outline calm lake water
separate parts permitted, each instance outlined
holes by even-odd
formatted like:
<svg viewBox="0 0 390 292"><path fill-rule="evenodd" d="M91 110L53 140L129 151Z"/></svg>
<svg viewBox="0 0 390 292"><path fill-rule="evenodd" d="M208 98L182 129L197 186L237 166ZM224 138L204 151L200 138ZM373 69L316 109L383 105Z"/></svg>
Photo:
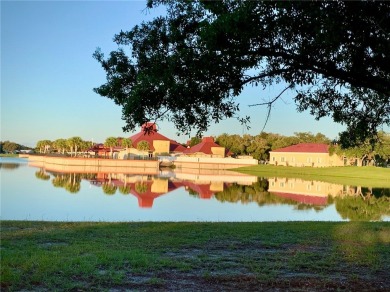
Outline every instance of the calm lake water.
<svg viewBox="0 0 390 292"><path fill-rule="evenodd" d="M372 189L355 186L346 186L314 181L304 181L300 179L273 178L267 179L225 171L212 172L160 170L157 174L139 173L135 174L123 173L60 173L29 165L27 159L13 158L0 158L1 190L1 220L82 221L102 221L106 222L125 221L206 221L210 222L243 221L330 221L361 220L390 221L390 189Z"/></svg>

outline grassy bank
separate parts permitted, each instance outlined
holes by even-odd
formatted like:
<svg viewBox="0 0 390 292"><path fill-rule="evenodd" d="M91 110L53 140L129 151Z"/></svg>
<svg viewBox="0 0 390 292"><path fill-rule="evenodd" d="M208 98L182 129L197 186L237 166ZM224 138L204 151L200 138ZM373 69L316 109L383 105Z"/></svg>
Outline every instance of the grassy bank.
<svg viewBox="0 0 390 292"><path fill-rule="evenodd" d="M330 167L324 168L302 167L291 167L267 165L255 165L257 166L252 166L236 169L237 171L262 177L276 177L299 178L309 180L325 181L326 182L338 184L360 186L367 187L390 188L390 168L368 167Z"/></svg>
<svg viewBox="0 0 390 292"><path fill-rule="evenodd" d="M2 153L1 152L0 157L19 157L19 155L17 154L8 154Z"/></svg>
<svg viewBox="0 0 390 292"><path fill-rule="evenodd" d="M66 223L3 221L1 225L1 291L51 291L55 290L94 291L110 290L114 291L135 290L148 291L161 289L167 291L188 290L192 291L239 290L245 291L271 289L302 291L315 290L390 291L390 224L385 222L367 223L282 222L268 223Z"/></svg>

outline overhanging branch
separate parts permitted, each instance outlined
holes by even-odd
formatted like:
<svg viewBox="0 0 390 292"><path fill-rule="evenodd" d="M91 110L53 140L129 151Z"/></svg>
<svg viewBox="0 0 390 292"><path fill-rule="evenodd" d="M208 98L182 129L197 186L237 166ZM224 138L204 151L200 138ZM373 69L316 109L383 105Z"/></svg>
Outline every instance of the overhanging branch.
<svg viewBox="0 0 390 292"><path fill-rule="evenodd" d="M279 95L278 95L272 100L268 102L256 104L247 105L250 107L257 106L267 105L267 109L268 108L266 120L262 129L261 131L262 133L268 122L270 116L272 104L277 100L278 100L283 93L289 89L295 87L293 86L295 85L291 84L285 88L281 91Z"/></svg>

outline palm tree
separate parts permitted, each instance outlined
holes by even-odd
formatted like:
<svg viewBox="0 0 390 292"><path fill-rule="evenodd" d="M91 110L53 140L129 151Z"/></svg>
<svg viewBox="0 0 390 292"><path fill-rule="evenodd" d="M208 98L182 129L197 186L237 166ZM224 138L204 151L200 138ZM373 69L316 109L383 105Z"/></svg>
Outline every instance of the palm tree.
<svg viewBox="0 0 390 292"><path fill-rule="evenodd" d="M105 141L104 146L109 147L110 147L110 150L111 158L113 158L113 148L117 146L119 146L118 138L114 137L108 137Z"/></svg>
<svg viewBox="0 0 390 292"><path fill-rule="evenodd" d="M65 139L58 139L53 142L54 147L56 148L58 152L62 152L63 155L65 152L65 150L67 146L67 140Z"/></svg>
<svg viewBox="0 0 390 292"><path fill-rule="evenodd" d="M145 140L143 140L139 142L138 141L137 148L139 151L148 152L148 151L150 148L149 143Z"/></svg>
<svg viewBox="0 0 390 292"><path fill-rule="evenodd" d="M102 186L103 192L108 195L113 195L115 194L117 190L117 186L114 185L109 183L104 183Z"/></svg>
<svg viewBox="0 0 390 292"><path fill-rule="evenodd" d="M132 140L129 138L126 138L122 139L122 147L125 147L126 149L126 154L128 154L128 148L131 148L132 146Z"/></svg>
<svg viewBox="0 0 390 292"><path fill-rule="evenodd" d="M44 148L44 153L48 153L50 149L52 146L52 142L49 140L43 140Z"/></svg>
<svg viewBox="0 0 390 292"><path fill-rule="evenodd" d="M131 188L130 186L122 185L124 186L120 186L119 189L120 193L124 195L128 195L130 192Z"/></svg>
<svg viewBox="0 0 390 292"><path fill-rule="evenodd" d="M42 167L39 171L35 172L35 176L39 179L44 180L48 180L50 179L50 175L47 174L43 168Z"/></svg>
<svg viewBox="0 0 390 292"><path fill-rule="evenodd" d="M83 140L80 137L76 136L71 138L70 137L67 141L67 144L70 149L70 150L72 154L73 150L74 148L75 156L77 155L77 151L78 149L81 145Z"/></svg>
<svg viewBox="0 0 390 292"><path fill-rule="evenodd" d="M52 142L49 140L41 140L37 142L36 148L38 148L40 153L47 153L52 145Z"/></svg>
<svg viewBox="0 0 390 292"><path fill-rule="evenodd" d="M36 145L36 148L39 149L39 153L40 153L44 152L42 150L44 146L43 144L43 140L39 140Z"/></svg>

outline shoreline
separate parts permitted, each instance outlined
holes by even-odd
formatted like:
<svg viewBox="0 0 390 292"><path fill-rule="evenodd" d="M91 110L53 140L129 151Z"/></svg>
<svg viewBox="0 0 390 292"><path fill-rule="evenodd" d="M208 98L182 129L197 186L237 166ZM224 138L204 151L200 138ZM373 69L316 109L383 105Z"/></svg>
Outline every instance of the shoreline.
<svg viewBox="0 0 390 292"><path fill-rule="evenodd" d="M168 165L176 169L192 169L215 170L222 170L235 169L240 167L257 165L257 161L253 159L216 158L202 157L166 157L162 156L157 159L117 159L97 158L75 157L63 157L49 156L29 155L23 154L18 157L28 158L30 165L37 167L44 167L54 171L63 171L70 167L76 168L77 171L86 172L100 172L111 171L117 168L125 172L132 168L131 173L135 173L138 170L143 169L147 169L151 172L158 172L160 168Z"/></svg>

